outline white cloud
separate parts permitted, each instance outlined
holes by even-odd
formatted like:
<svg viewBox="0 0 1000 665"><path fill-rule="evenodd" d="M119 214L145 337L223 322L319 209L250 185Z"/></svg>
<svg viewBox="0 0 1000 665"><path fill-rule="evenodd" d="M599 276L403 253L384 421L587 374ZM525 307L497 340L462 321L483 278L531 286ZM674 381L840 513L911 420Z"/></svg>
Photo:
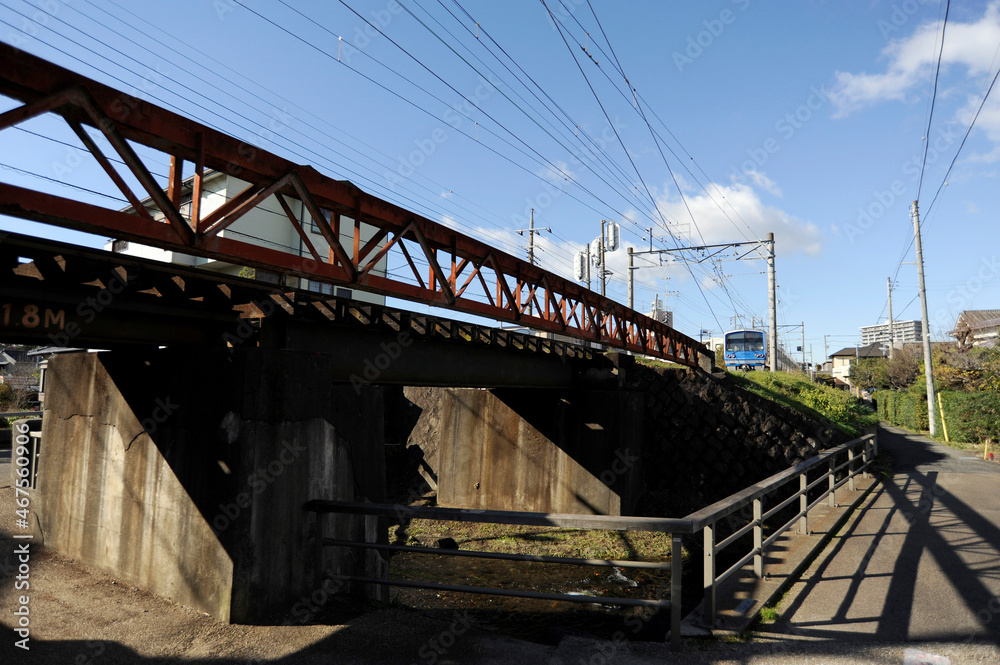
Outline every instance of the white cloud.
<svg viewBox="0 0 1000 665"><path fill-rule="evenodd" d="M763 172L755 170L751 170L744 172L744 175L751 179L756 185L764 189L777 197L781 197L782 193L780 189L773 180L772 180Z"/></svg>
<svg viewBox="0 0 1000 665"><path fill-rule="evenodd" d="M575 180L577 176L569 167L569 163L559 160L540 169L536 174L550 183L560 186L567 180Z"/></svg>
<svg viewBox="0 0 1000 665"><path fill-rule="evenodd" d="M938 55L941 21L922 23L911 36L891 42L880 55L888 62L883 73L865 73L836 72L836 82L829 94L836 108L835 116L842 117L865 107L886 101L906 101L919 85L926 83L933 76ZM1000 1L992 0L981 19L966 23L950 20L947 27L945 43L942 55L942 70L956 64L965 67L968 78L978 79L990 69L997 44L1000 40Z"/></svg>
<svg viewBox="0 0 1000 665"><path fill-rule="evenodd" d="M734 242L749 236L753 239L763 239L768 232L774 232L777 250L784 254L802 251L811 255L818 255L821 250L822 234L814 223L804 221L776 207L765 205L754 188L746 184L734 183L730 185L714 185L707 188L713 195L686 196L687 207L679 197L664 196L657 201L659 209L669 221L682 226L691 219L687 211L688 207L697 223L697 229L690 228L690 236L700 242L702 236L706 243Z"/></svg>

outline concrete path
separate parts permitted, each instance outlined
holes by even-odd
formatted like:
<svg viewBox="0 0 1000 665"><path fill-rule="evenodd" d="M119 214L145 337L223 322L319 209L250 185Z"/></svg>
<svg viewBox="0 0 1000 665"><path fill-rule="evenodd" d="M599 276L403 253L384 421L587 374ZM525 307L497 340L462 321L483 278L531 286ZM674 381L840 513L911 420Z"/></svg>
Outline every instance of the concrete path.
<svg viewBox="0 0 1000 665"><path fill-rule="evenodd" d="M1000 465L889 426L879 430L879 449L892 458L895 475L875 491L858 516L833 541L782 602L780 621L762 631L765 638L896 644L975 645L1000 644ZM959 662L927 650L924 657L910 662Z"/></svg>

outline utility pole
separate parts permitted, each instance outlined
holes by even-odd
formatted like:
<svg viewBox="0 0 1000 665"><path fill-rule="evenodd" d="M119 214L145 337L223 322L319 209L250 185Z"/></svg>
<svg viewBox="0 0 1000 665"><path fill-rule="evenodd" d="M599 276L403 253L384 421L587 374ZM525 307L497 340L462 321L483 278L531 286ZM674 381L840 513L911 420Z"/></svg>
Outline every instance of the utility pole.
<svg viewBox="0 0 1000 665"><path fill-rule="evenodd" d="M599 272L599 276L601 287L600 292L602 296L606 295L605 245L605 228L606 220L602 219L598 253L600 265Z"/></svg>
<svg viewBox="0 0 1000 665"><path fill-rule="evenodd" d="M534 225L533 208L530 212L529 228L517 230L518 235L528 234L528 244L527 246L529 263L533 265L535 264L534 257L534 236L543 232L551 232L551 228L535 229Z"/></svg>
<svg viewBox="0 0 1000 665"><path fill-rule="evenodd" d="M828 348L828 335L824 335L824 363L829 359Z"/></svg>
<svg viewBox="0 0 1000 665"><path fill-rule="evenodd" d="M633 252L633 247L629 246L627 249L628 296L628 306L630 310L634 310L634 275Z"/></svg>
<svg viewBox="0 0 1000 665"><path fill-rule="evenodd" d="M536 230L534 224L533 207L530 212L529 228L525 229L515 230L520 235L528 234L528 244L526 248L528 251L528 257L530 265L535 265L534 256L534 236L548 230L551 234L551 229L547 228ZM530 300L528 301L526 311L528 314L532 314L532 304Z"/></svg>
<svg viewBox="0 0 1000 665"><path fill-rule="evenodd" d="M920 229L918 202L914 200L911 210L914 227L916 258L918 270L918 282L921 307L923 346L925 369L929 432L932 437L936 435L935 393L932 364L931 346L929 332L929 322L926 297L925 281Z"/></svg>
<svg viewBox="0 0 1000 665"><path fill-rule="evenodd" d="M591 288L591 244L587 242L586 249L586 277L587 289L590 290Z"/></svg>
<svg viewBox="0 0 1000 665"><path fill-rule="evenodd" d="M768 233L766 243L768 250L767 258L768 278L769 306L769 320L770 336L768 357L769 357L770 372L777 372L777 352L778 348L777 337L776 294L775 259L774 233Z"/></svg>
<svg viewBox="0 0 1000 665"><path fill-rule="evenodd" d="M801 325L802 329L802 347L801 345L802 353L802 360L803 372L807 371L805 357L806 357L805 344L804 321Z"/></svg>
<svg viewBox="0 0 1000 665"><path fill-rule="evenodd" d="M889 348L888 356L890 360L893 358L894 348L893 322L891 291L892 292L891 278L887 277L888 307L888 326Z"/></svg>

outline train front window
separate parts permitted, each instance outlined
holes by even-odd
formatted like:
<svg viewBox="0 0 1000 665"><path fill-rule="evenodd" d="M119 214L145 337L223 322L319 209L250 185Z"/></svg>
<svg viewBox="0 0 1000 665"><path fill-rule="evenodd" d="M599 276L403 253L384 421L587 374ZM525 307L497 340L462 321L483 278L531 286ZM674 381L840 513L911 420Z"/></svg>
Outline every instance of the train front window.
<svg viewBox="0 0 1000 665"><path fill-rule="evenodd" d="M763 352L765 347L763 334L758 332L743 332L739 333L732 333L726 336L726 351L731 353L742 352Z"/></svg>
<svg viewBox="0 0 1000 665"><path fill-rule="evenodd" d="M734 333L736 334L731 334L726 337L726 352L741 352L746 350L746 342L745 335L741 333Z"/></svg>

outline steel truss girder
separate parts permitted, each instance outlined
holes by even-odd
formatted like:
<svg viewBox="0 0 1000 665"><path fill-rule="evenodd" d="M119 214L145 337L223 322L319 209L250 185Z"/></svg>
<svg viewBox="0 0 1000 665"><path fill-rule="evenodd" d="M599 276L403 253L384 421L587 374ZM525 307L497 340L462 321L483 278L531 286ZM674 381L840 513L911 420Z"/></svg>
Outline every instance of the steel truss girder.
<svg viewBox="0 0 1000 665"><path fill-rule="evenodd" d="M41 114L52 113L64 117L137 211L134 215L7 184L0 184L0 213L137 242L165 249L328 283L340 284L579 338L696 367L701 355L711 355L703 345L671 328L562 277L360 190L349 182L325 177L310 166L301 166L150 103L114 89L5 44L0 44L0 93L25 104L0 115L0 130ZM309 255L302 256L219 236L220 231L272 194L276 196L297 234L308 242ZM195 190L199 190L204 169L221 171L251 184L246 190L206 220L200 219L194 200L190 222L177 209L181 166L185 160L195 165ZM83 129L84 125L98 129L113 147L167 221L153 221L121 177ZM130 144L142 145L171 156L171 188L162 191ZM284 197L301 200L330 247L330 256L323 262ZM397 248L416 276L416 283L374 273L372 267ZM340 243L340 216L354 219L354 245L352 253ZM359 237L361 223L377 228L377 236L360 248ZM483 302L467 292L476 279L483 288ZM421 277L414 255L427 263L426 280ZM473 269L460 288L457 279L470 264ZM383 239L387 243L368 258ZM323 214L331 211L332 226Z"/></svg>

